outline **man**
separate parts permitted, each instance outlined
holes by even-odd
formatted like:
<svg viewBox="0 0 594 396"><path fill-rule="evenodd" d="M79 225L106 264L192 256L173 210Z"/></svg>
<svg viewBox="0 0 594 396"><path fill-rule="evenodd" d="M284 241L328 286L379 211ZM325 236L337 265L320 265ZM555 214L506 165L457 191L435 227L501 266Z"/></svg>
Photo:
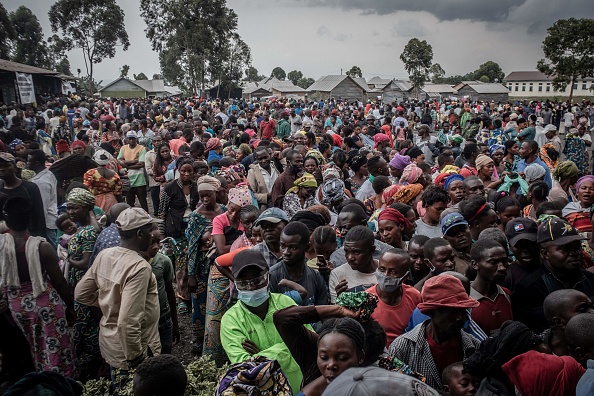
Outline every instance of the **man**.
<svg viewBox="0 0 594 396"><path fill-rule="evenodd" d="M285 137L290 135L291 133L291 125L289 122L289 118L290 114L288 110L283 110L281 113L281 117L277 126L277 137L282 140Z"/></svg>
<svg viewBox="0 0 594 396"><path fill-rule="evenodd" d="M356 203L352 203L345 206L341 211L336 220L336 230L339 232L340 236L339 240L342 245L346 236L351 229L359 225L367 225L368 218L362 206ZM341 247L332 253L330 257L330 262L334 268L339 267L347 262L343 245ZM392 248L392 246L377 239L374 240L375 249L373 255L374 260L378 260L384 252Z"/></svg>
<svg viewBox="0 0 594 396"><path fill-rule="evenodd" d="M231 363L236 364L257 356L261 356L278 361L290 384L296 394L299 390L303 376L299 367L275 327L273 321L273 313L284 308L296 305L290 297L280 294L269 292L269 276L267 262L257 250L247 249L236 254L232 261L232 273L234 277L239 301L225 313L221 321L221 327L220 336L222 345Z"/></svg>
<svg viewBox="0 0 594 396"><path fill-rule="evenodd" d="M522 174L527 166L534 163L540 165L545 171L545 176L544 180L547 184L550 190L552 187L552 182L551 173L549 167L538 157L539 151L539 147L537 142L533 140L523 142L519 150L519 154L522 159L518 162L517 167L517 172Z"/></svg>
<svg viewBox="0 0 594 396"><path fill-rule="evenodd" d="M389 169L388 164L383 157L379 156L375 156L367 160L367 166L370 176L362 185L356 194L356 198L362 202L375 194L373 189L372 182L374 178L381 175L391 177Z"/></svg>
<svg viewBox="0 0 594 396"><path fill-rule="evenodd" d="M408 122L407 118L404 117L404 111L400 110L402 111L398 111L398 117L396 117L393 121L393 125L395 128L399 128L402 121L403 124L404 122L404 128L408 129Z"/></svg>
<svg viewBox="0 0 594 396"><path fill-rule="evenodd" d="M509 266L506 277L502 285L513 292L517 284L540 267L540 246L536 243L538 226L536 222L530 218L520 217L508 221L505 231L505 235L507 238L507 242L516 260Z"/></svg>
<svg viewBox="0 0 594 396"><path fill-rule="evenodd" d="M276 126L276 122L272 119L270 119L270 113L269 111L265 111L264 115L264 119L260 122L259 126L261 134L260 134L262 139L267 140L271 140L274 134Z"/></svg>
<svg viewBox="0 0 594 396"><path fill-rule="evenodd" d="M415 288L408 285L403 284L403 280L407 278L410 273L411 261L407 252L401 249L394 248L387 251L380 257L376 274L378 283L366 291L377 296L379 299L378 304L371 317L376 320L383 328L386 333L387 339L386 347L390 346L394 339L404 333L410 317L418 304L421 303L421 295Z"/></svg>
<svg viewBox="0 0 594 396"><path fill-rule="evenodd" d="M586 312L573 316L567 324L565 330L565 335L569 349L569 353L580 365L589 368L580 381L577 387L577 391L576 395L592 395L594 380L592 370L594 367L594 343L592 337L592 329L594 325L594 316L590 312Z"/></svg>
<svg viewBox="0 0 594 396"><path fill-rule="evenodd" d="M99 234L95 242L92 253L89 260L89 267L92 266L95 259L100 252L105 249L119 246L121 241L119 232L116 223L117 218L122 212L131 207L127 204L122 202L123 203L117 203L112 206L106 216L108 226L103 229Z"/></svg>
<svg viewBox="0 0 594 396"><path fill-rule="evenodd" d="M144 166L145 168L145 162L146 148L138 144L136 133L130 130L126 135L129 144L123 145L119 152L118 158L120 165L128 170L128 175L130 183L130 189L126 196L126 200L129 205L133 207L137 197L142 208L148 212L147 193Z"/></svg>
<svg viewBox="0 0 594 396"><path fill-rule="evenodd" d="M546 297L555 290L566 289L573 289L583 292L590 298L594 297L594 274L583 269L583 255L580 241L584 239L569 223L556 217L552 217L542 222L538 227L537 238L543 263L539 268L518 283L512 295L514 317L528 326L534 331L542 330L548 325L543 310L543 303Z"/></svg>
<svg viewBox="0 0 594 396"><path fill-rule="evenodd" d="M441 220L441 225L444 239L449 243L453 250L454 258L455 271L465 275L471 264L470 250L471 248L471 236L469 226L463 216L458 213L450 213Z"/></svg>
<svg viewBox="0 0 594 396"><path fill-rule="evenodd" d="M560 154L563 150L563 144L561 140L557 134L557 128L553 125L548 125L548 129L545 133L546 141L545 139L545 144L552 144L557 152Z"/></svg>
<svg viewBox="0 0 594 396"><path fill-rule="evenodd" d="M536 128L535 130L536 122L536 115L532 115L528 117L528 122L529 126L525 128L519 133L518 138L519 141L532 141L535 139L536 135Z"/></svg>
<svg viewBox="0 0 594 396"><path fill-rule="evenodd" d="M378 282L375 273L379 263L372 257L375 249L373 232L367 227L363 225L359 225L352 228L346 236L343 247L346 259L347 265L342 265L332 270L329 279L329 286L331 303L335 303L338 296L345 291L356 292L365 290Z"/></svg>
<svg viewBox="0 0 594 396"><path fill-rule="evenodd" d="M468 297L460 280L450 275L444 275L434 277L427 281L421 293L422 301L418 306L421 312L429 316L430 320L422 322L409 332L397 337L389 348L389 354L409 365L412 370L425 376L427 384L439 390L442 390L441 374L446 367L453 363L461 361L473 354L479 345L479 340L461 330L467 318L466 308L476 308L480 303Z"/></svg>
<svg viewBox="0 0 594 396"><path fill-rule="evenodd" d="M487 334L491 334L492 331L499 329L504 322L513 319L512 314L510 291L499 286L504 280L509 266L507 252L499 242L488 239L477 241L471 248L472 268L478 273L475 279L471 284L471 291L470 296L481 304L472 310L472 318L481 328Z"/></svg>
<svg viewBox="0 0 594 396"><path fill-rule="evenodd" d="M271 194L274 184L279 176L280 173L275 164L271 164L271 157L268 147L260 146L255 150L254 155L256 162L251 164L248 171L247 178L250 188L254 193L254 195L259 204L261 210L264 210L270 206L272 207Z"/></svg>
<svg viewBox="0 0 594 396"><path fill-rule="evenodd" d="M161 184L154 180L154 174L153 169L157 154L162 144L162 136L158 135L153 135L151 142L152 149L146 153L145 158L145 167L146 173L148 177L148 183L153 210L153 215L156 216L158 215L159 205L159 200Z"/></svg>
<svg viewBox="0 0 594 396"><path fill-rule="evenodd" d="M278 176L273 185L271 193L271 200L274 206L282 209L284 201L284 197L287 191L292 188L297 177L299 176L303 169L303 157L297 150L291 150L286 153L287 168Z"/></svg>
<svg viewBox="0 0 594 396"><path fill-rule="evenodd" d="M302 118L297 112L296 114L296 109L291 109L289 120L291 127L291 134L293 134L298 131L301 130L302 122Z"/></svg>
<svg viewBox="0 0 594 396"><path fill-rule="evenodd" d="M282 259L282 252L280 246L280 236L282 231L289 221L287 215L282 209L276 208L269 208L261 213L258 218L254 223L253 227L259 226L261 230L263 241L255 245L254 249L260 252L268 264L268 268L272 267Z"/></svg>
<svg viewBox="0 0 594 396"><path fill-rule="evenodd" d="M466 162L461 169L459 173L466 178L470 176L478 176L478 171L476 168L476 159L480 152L478 145L474 143L469 143L464 146L463 154Z"/></svg>
<svg viewBox="0 0 594 396"><path fill-rule="evenodd" d="M123 211L116 221L121 240L120 246L103 250L97 257L95 261L77 285L75 291L75 299L83 304L100 307L103 317L100 326L99 343L102 355L112 368L126 371L135 368L147 357L149 350L154 355L160 354L161 348L158 329L159 307L157 284L150 265L139 253L149 249L154 222L159 222L141 208L130 208Z"/></svg>
<svg viewBox="0 0 594 396"><path fill-rule="evenodd" d="M418 138L416 142L416 146L425 154L425 163L432 167L435 165L434 157L439 155L439 149L434 145L437 143L437 139L435 136L431 136L429 128L427 125L422 125L418 131Z"/></svg>
<svg viewBox="0 0 594 396"><path fill-rule="evenodd" d="M465 198L467 199L472 196L476 195L484 197L485 195L485 188L484 184L481 179L477 176L469 176L464 179L463 185L465 193Z"/></svg>
<svg viewBox="0 0 594 396"><path fill-rule="evenodd" d="M443 272L450 271L454 271L455 268L453 250L450 244L444 238L431 238L423 245L423 252L425 264L430 270L430 272L414 286L417 290L421 291L427 280L438 275Z"/></svg>
<svg viewBox="0 0 594 396"><path fill-rule="evenodd" d="M310 305L324 305L328 304L328 293L326 284L321 274L317 271L307 265L307 259L305 255L309 247L310 235L308 227L304 224L300 222L295 221L287 224L280 236L280 247L282 254L282 260L270 268L270 279L271 285L270 290L275 293L284 293L293 289L278 284L284 279L294 282L304 287L308 293L307 298L302 301L301 305L305 306Z"/></svg>
<svg viewBox="0 0 594 396"><path fill-rule="evenodd" d="M28 200L31 204L31 217L29 225L29 230L32 236L40 236L46 238L46 232L47 232L44 208L44 203L39 189L35 183L22 180L16 176L16 165L14 156L5 152L0 152L0 193L6 194L9 198L15 196L19 196Z"/></svg>
<svg viewBox="0 0 594 396"><path fill-rule="evenodd" d="M46 155L42 150L31 150L28 155L27 168L34 171L35 175L31 180L38 188L43 204L43 213L45 214L46 234L49 242L56 248L57 246L57 228L56 224L57 216L57 181L54 175L45 165Z"/></svg>
<svg viewBox="0 0 594 396"><path fill-rule="evenodd" d="M416 226L415 235L425 235L431 238L439 237L443 237L442 228L440 225L440 214L446 209L450 199L449 195L444 189L437 187L431 187L422 194L422 206L425 210L425 214L416 221Z"/></svg>

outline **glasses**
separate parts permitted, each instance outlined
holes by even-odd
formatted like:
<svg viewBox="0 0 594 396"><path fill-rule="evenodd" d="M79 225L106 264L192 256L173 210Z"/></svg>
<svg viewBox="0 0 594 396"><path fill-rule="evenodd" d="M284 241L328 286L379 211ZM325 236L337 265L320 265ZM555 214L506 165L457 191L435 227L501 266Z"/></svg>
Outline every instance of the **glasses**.
<svg viewBox="0 0 594 396"><path fill-rule="evenodd" d="M235 284L238 289L242 290L246 290L252 288L256 289L263 285L267 282L268 278L268 273L265 273L265 274L249 280L235 280Z"/></svg>

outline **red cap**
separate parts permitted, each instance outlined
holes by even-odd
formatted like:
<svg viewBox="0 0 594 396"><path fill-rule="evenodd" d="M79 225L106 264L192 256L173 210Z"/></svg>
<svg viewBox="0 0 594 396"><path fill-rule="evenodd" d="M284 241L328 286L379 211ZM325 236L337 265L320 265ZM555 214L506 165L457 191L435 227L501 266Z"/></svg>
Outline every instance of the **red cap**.
<svg viewBox="0 0 594 396"><path fill-rule="evenodd" d="M423 313L435 309L450 307L451 308L474 308L480 306L479 302L469 297L460 280L451 275L442 275L431 277L424 285L421 294L423 303L418 304L419 310Z"/></svg>

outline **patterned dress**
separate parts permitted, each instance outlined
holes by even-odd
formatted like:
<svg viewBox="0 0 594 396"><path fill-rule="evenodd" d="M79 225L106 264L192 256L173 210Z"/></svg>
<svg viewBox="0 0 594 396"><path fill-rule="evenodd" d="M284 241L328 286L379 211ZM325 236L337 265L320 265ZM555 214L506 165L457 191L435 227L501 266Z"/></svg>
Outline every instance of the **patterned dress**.
<svg viewBox="0 0 594 396"><path fill-rule="evenodd" d="M101 175L98 169L94 169L91 169L84 174L83 179L83 183L88 187L90 192L95 195L96 203L106 214L114 204L117 203L116 195L122 195L122 182L117 173L108 179Z"/></svg>

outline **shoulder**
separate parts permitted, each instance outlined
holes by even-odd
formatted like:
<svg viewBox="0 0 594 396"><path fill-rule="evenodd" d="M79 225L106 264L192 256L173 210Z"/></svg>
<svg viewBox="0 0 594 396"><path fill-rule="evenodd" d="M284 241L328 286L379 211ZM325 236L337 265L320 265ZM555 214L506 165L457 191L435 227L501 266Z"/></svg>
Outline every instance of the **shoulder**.
<svg viewBox="0 0 594 396"><path fill-rule="evenodd" d="M414 299L419 299L419 303L420 302L421 294L417 289L412 286L411 286L404 284L402 285L403 291L403 292L405 295Z"/></svg>
<svg viewBox="0 0 594 396"><path fill-rule="evenodd" d="M270 297L276 311L277 310L292 306L296 306L296 303L289 297L283 294L279 293L270 293Z"/></svg>
<svg viewBox="0 0 594 396"><path fill-rule="evenodd" d="M281 261L272 266L271 268L270 266L269 272L271 275L275 274L273 275L281 274L283 271L284 267L284 263L285 262Z"/></svg>

